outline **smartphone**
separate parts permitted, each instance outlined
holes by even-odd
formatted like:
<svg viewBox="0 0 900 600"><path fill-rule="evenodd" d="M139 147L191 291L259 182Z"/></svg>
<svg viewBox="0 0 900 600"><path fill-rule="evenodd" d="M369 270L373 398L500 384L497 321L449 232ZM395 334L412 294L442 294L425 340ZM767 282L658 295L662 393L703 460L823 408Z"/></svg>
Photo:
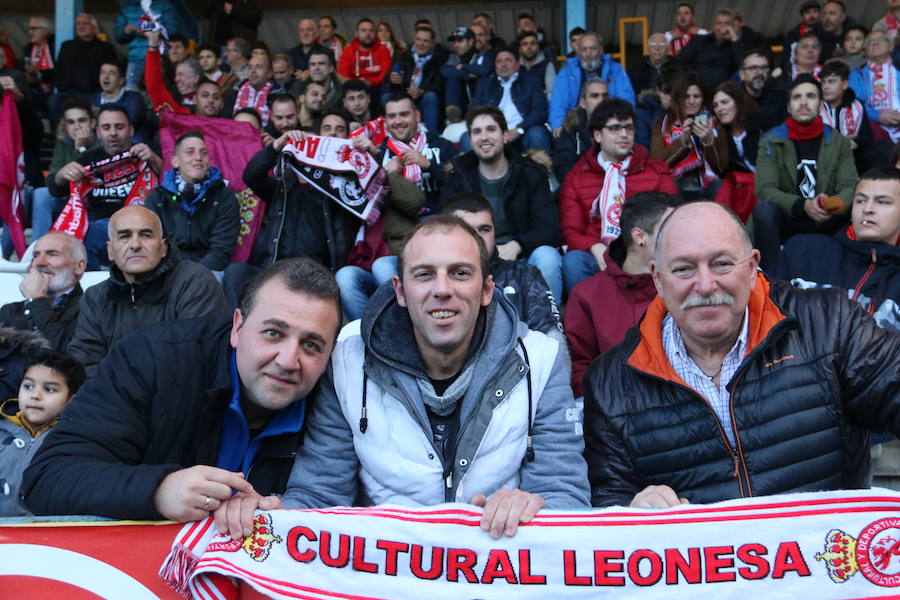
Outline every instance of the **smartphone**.
<svg viewBox="0 0 900 600"><path fill-rule="evenodd" d="M703 110L697 114L694 118L694 122L699 124L708 125L710 115L707 111Z"/></svg>

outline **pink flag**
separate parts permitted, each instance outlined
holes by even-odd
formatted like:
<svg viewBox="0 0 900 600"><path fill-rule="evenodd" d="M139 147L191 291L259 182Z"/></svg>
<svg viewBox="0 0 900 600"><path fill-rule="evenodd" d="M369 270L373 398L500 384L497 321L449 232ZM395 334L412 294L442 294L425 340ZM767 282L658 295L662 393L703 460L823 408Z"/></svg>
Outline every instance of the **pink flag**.
<svg viewBox="0 0 900 600"><path fill-rule="evenodd" d="M231 258L232 262L246 262L250 255L265 212L265 203L254 194L242 179L243 169L249 161L262 147L259 133L248 124L220 118L212 118L190 115L179 115L165 110L160 116L160 135L164 164L170 164L176 139L189 130L203 131L210 158L210 164L220 167L229 188L236 194L239 203L241 218L241 227L237 244Z"/></svg>
<svg viewBox="0 0 900 600"><path fill-rule="evenodd" d="M3 93L0 109L0 217L10 232L16 253L21 258L26 250L24 231L24 205L23 200L24 178L24 158L22 146L22 133L18 113L13 95L9 89Z"/></svg>

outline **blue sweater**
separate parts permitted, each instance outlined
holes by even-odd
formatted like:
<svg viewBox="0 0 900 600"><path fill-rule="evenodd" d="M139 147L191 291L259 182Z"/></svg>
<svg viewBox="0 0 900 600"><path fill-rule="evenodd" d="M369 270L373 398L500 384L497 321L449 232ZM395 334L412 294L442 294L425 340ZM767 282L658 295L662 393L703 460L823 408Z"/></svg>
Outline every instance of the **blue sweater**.
<svg viewBox="0 0 900 600"><path fill-rule="evenodd" d="M567 59L564 66L557 75L550 101L549 114L549 123L552 130L563 125L563 120L567 112L577 105L582 81L582 70L580 66L580 59L576 56ZM629 79L624 69L608 55L604 54L601 59L600 76L609 86L609 97L615 97L623 99L635 106L636 100L635 95Z"/></svg>

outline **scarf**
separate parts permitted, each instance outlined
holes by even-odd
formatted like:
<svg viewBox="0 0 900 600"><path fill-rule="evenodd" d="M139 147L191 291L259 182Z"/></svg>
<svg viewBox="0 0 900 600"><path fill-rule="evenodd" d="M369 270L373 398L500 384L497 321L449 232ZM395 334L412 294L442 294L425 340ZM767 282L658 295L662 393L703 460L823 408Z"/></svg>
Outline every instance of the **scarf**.
<svg viewBox="0 0 900 600"><path fill-rule="evenodd" d="M412 56L414 61L414 67L409 86L417 88L421 87L421 84L424 66L430 61L434 54L433 49L430 53L423 57L419 56L416 52L412 52Z"/></svg>
<svg viewBox="0 0 900 600"><path fill-rule="evenodd" d="M686 173L701 168L700 176L701 183L704 187L709 183L717 179L716 175L698 147L698 142L695 136L690 136L690 151L687 156L672 167L673 176L677 179ZM662 127L662 133L665 145L669 146L685 134L681 120L675 120L669 130L668 126L668 114L663 118ZM710 118L710 126L715 133L715 120Z"/></svg>
<svg viewBox="0 0 900 600"><path fill-rule="evenodd" d="M867 62L865 69L868 98L868 104L873 108L879 111L888 110L900 110L900 99L898 99L897 80L897 70L889 59L884 63ZM900 141L900 126L883 126L894 143Z"/></svg>
<svg viewBox="0 0 900 600"><path fill-rule="evenodd" d="M788 117L786 121L789 139L796 141L803 141L815 139L822 136L824 131L823 119L820 115L807 124L802 124L793 119L793 117Z"/></svg>
<svg viewBox="0 0 900 600"><path fill-rule="evenodd" d="M625 172L630 164L631 154L621 162L616 163L604 160L602 152L598 152L597 159L598 163L605 173L602 189L592 205L590 215L592 220L599 220L601 224L600 242L608 247L621 234L620 223L620 215L626 196L626 179Z"/></svg>
<svg viewBox="0 0 900 600"><path fill-rule="evenodd" d="M262 90L257 91L248 80L239 87L234 106L235 111L241 108L252 108L258 111L262 119L262 126L265 127L268 123L270 114L270 110L268 106L268 96L273 86L271 81L267 82Z"/></svg>
<svg viewBox="0 0 900 600"><path fill-rule="evenodd" d="M414 150L421 153L426 146L426 133L421 123L419 124L417 133L407 142L400 141L388 134L386 140L386 144L393 154L400 156L402 161L408 151ZM404 166L403 171L403 177L409 181L416 184L420 187L422 186L422 173L420 165L412 163Z"/></svg>
<svg viewBox="0 0 900 600"><path fill-rule="evenodd" d="M54 68L54 62L49 47L48 43L45 42L39 45L34 43L32 46L30 56L32 65L34 65L40 71L50 70Z"/></svg>
<svg viewBox="0 0 900 600"><path fill-rule="evenodd" d="M424 403L436 413L441 416L448 416L454 411L457 403L465 394L469 387L474 369L474 361L471 362L460 374L454 382L448 387L443 396L438 396L435 391L431 382L427 379L417 377L416 381Z"/></svg>
<svg viewBox="0 0 900 600"><path fill-rule="evenodd" d="M361 135L369 138L375 146L380 146L388 136L384 121L384 117L377 117L377 118L367 122L363 125L350 133L350 138L356 137Z"/></svg>
<svg viewBox="0 0 900 600"><path fill-rule="evenodd" d="M124 202L124 206L135 205L142 205L150 191L158 186L158 178L148 163L133 157L127 151L85 166L85 176L78 182L70 182L70 197L50 231L62 231L83 240L87 232L89 224L85 198L94 188L107 188L132 183L132 186Z"/></svg>
<svg viewBox="0 0 900 600"><path fill-rule="evenodd" d="M796 64L794 59L792 57L791 61L792 75L792 79L794 79L800 74L801 74ZM819 75L821 70L823 66L818 64L813 68L812 76L817 80L819 79Z"/></svg>
<svg viewBox="0 0 900 600"><path fill-rule="evenodd" d="M823 100L820 116L825 124L831 127L839 130L842 135L851 138L856 138L861 127L864 108L861 102L855 100L849 105L834 110Z"/></svg>

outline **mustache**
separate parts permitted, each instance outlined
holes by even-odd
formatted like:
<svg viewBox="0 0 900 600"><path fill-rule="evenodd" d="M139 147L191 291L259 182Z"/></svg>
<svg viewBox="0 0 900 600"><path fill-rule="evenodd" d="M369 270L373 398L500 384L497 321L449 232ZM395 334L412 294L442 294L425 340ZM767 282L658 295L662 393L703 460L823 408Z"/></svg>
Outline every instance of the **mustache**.
<svg viewBox="0 0 900 600"><path fill-rule="evenodd" d="M735 301L734 297L726 292L720 291L709 295L693 294L684 301L681 306L682 309L704 306L733 305Z"/></svg>

